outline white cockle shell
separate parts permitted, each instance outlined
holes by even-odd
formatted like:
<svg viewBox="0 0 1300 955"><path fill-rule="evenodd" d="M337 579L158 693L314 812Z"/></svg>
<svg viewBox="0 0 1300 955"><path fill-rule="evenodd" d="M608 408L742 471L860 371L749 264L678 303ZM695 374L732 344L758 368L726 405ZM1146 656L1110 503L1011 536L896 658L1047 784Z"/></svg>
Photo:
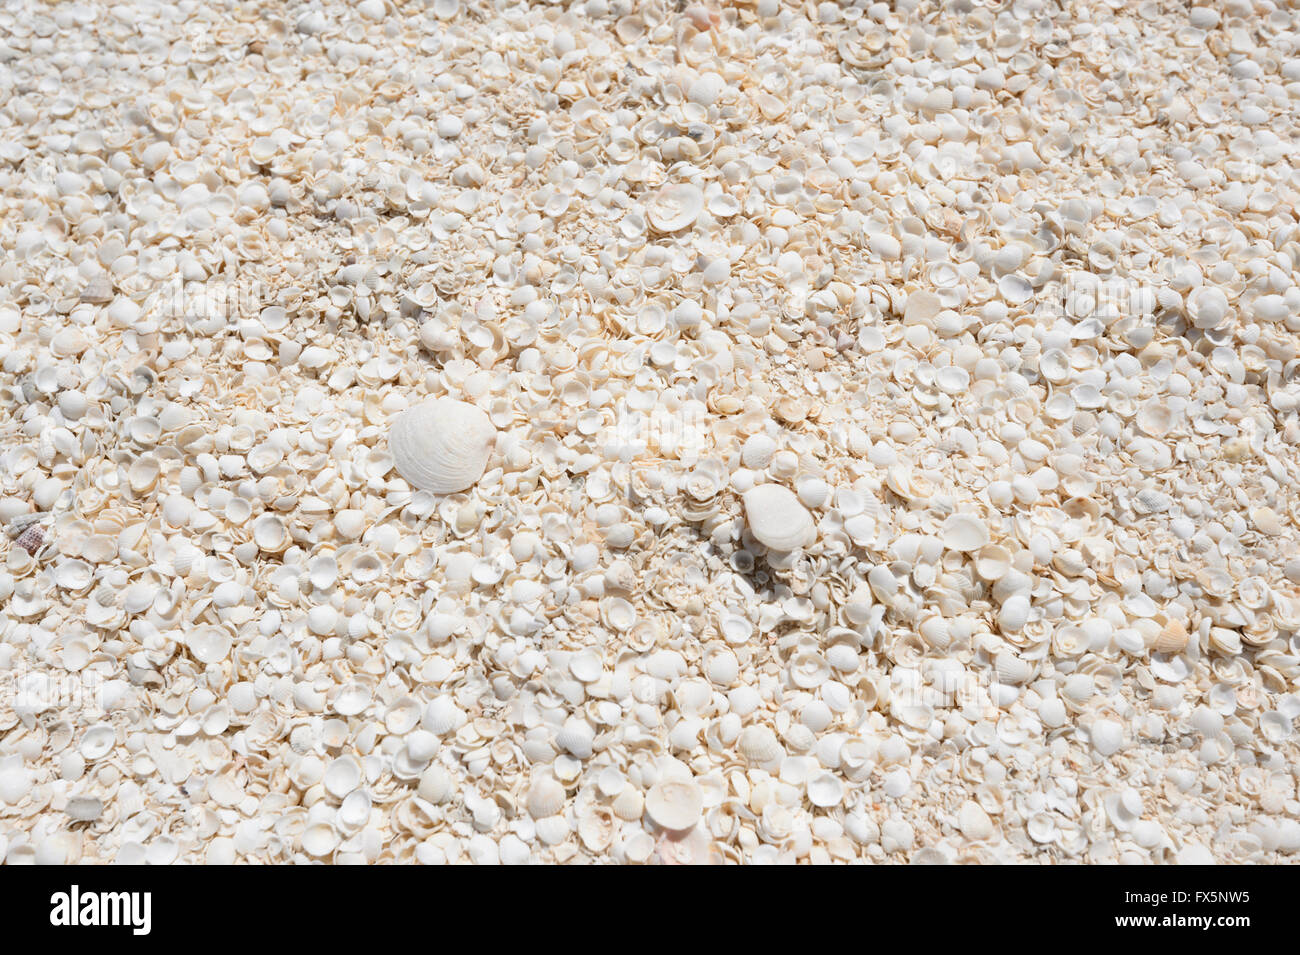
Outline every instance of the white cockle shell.
<svg viewBox="0 0 1300 955"><path fill-rule="evenodd" d="M414 487L438 494L449 494L467 489L482 477L498 433L486 413L472 405L452 399L432 399L415 406L397 416L391 424L389 445L398 473Z"/></svg>
<svg viewBox="0 0 1300 955"><path fill-rule="evenodd" d="M814 522L811 514L788 488L777 484L762 484L744 493L743 500L746 515L751 533L764 546L777 551L789 551L809 543L814 531Z"/></svg>

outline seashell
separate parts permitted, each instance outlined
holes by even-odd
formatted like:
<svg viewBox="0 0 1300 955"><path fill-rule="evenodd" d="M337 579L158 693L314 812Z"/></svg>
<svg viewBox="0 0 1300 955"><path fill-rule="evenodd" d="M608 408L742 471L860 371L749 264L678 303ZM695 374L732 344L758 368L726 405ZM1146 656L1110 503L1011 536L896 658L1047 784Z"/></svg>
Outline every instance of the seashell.
<svg viewBox="0 0 1300 955"><path fill-rule="evenodd" d="M561 750L569 753L578 759L583 760L590 758L593 754L594 731L586 720L575 718L569 718L555 735L556 744Z"/></svg>
<svg viewBox="0 0 1300 955"><path fill-rule="evenodd" d="M552 775L545 774L537 777L529 788L526 800L526 806L529 813L535 820L557 815L562 809L565 802L565 789Z"/></svg>
<svg viewBox="0 0 1300 955"><path fill-rule="evenodd" d="M763 484L746 491L742 498L750 531L759 543L774 551L790 551L811 543L816 531L812 515L789 489L777 484Z"/></svg>
<svg viewBox="0 0 1300 955"><path fill-rule="evenodd" d="M440 766L435 765L429 767L421 775L417 790L421 798L435 805L445 802L450 796L454 787L450 776L445 769Z"/></svg>
<svg viewBox="0 0 1300 955"><path fill-rule="evenodd" d="M340 800L345 798L360 786L362 778L361 766L351 755L333 759L325 769L321 781L329 794Z"/></svg>
<svg viewBox="0 0 1300 955"><path fill-rule="evenodd" d="M818 808L830 808L840 804L844 796L844 786L840 779L831 772L822 772L810 777L806 783L806 791L809 801Z"/></svg>
<svg viewBox="0 0 1300 955"><path fill-rule="evenodd" d="M116 743L116 732L110 724L101 723L88 728L84 734L78 747L78 753L88 761L95 761L107 755L113 748Z"/></svg>
<svg viewBox="0 0 1300 955"><path fill-rule="evenodd" d="M15 754L0 759L0 804L17 805L25 800L34 783L34 774L24 767L22 756Z"/></svg>
<svg viewBox="0 0 1300 955"><path fill-rule="evenodd" d="M1089 733L1090 742L1095 750L1104 757L1108 757L1119 751L1123 744L1123 729L1120 723L1109 719L1100 719L1094 721L1090 728Z"/></svg>
<svg viewBox="0 0 1300 955"><path fill-rule="evenodd" d="M661 233L670 233L679 231L693 224L704 209L704 194L700 188L690 183L680 183L664 186L649 199L646 211L649 222L654 229Z"/></svg>
<svg viewBox="0 0 1300 955"><path fill-rule="evenodd" d="M618 825L614 813L609 809L602 806L591 806L579 816L577 828L579 837L585 847L593 853L602 853L610 846L617 831Z"/></svg>
<svg viewBox="0 0 1300 955"><path fill-rule="evenodd" d="M385 565L378 555L371 553L356 554L348 568L348 572L351 579L358 584L363 585L376 580L383 572Z"/></svg>
<svg viewBox="0 0 1300 955"><path fill-rule="evenodd" d="M355 679L339 687L332 704L335 712L342 716L356 716L362 713L369 707L372 700L371 688Z"/></svg>
<svg viewBox="0 0 1300 955"><path fill-rule="evenodd" d="M439 696L426 706L421 722L423 727L438 736L445 736L464 724L465 714L459 709L451 698L446 696Z"/></svg>
<svg viewBox="0 0 1300 955"><path fill-rule="evenodd" d="M1194 291L1189 297L1187 303L1187 310L1194 326L1199 329L1214 329L1223 324L1227 317L1229 309L1228 299L1221 289L1211 286L1202 286Z"/></svg>
<svg viewBox="0 0 1300 955"><path fill-rule="evenodd" d="M301 839L302 848L310 855L317 857L326 857L331 855L339 845L339 835L329 823L319 822L308 827L302 832Z"/></svg>
<svg viewBox="0 0 1300 955"><path fill-rule="evenodd" d="M1032 610L1029 598L1023 594L1016 594L1007 598L1002 604L997 616L997 623L1002 632L1012 634L1022 631L1028 622Z"/></svg>
<svg viewBox="0 0 1300 955"><path fill-rule="evenodd" d="M999 679L1002 683L1016 685L1025 683L1033 676L1034 668L1032 663L1006 651L997 654L995 661L995 668Z"/></svg>
<svg viewBox="0 0 1300 955"><path fill-rule="evenodd" d="M751 639L753 632L753 623L747 618L739 614L727 612L723 614L719 620L718 630L726 643L732 646L740 646L746 643Z"/></svg>
<svg viewBox="0 0 1300 955"><path fill-rule="evenodd" d="M317 590L327 590L334 585L338 577L338 565L333 555L326 554L314 558L309 566L308 577L313 588Z"/></svg>
<svg viewBox="0 0 1300 955"><path fill-rule="evenodd" d="M694 779L671 779L656 783L647 793L645 799L645 814L650 821L660 828L676 832L688 831L699 822L703 809L703 793Z"/></svg>
<svg viewBox="0 0 1300 955"><path fill-rule="evenodd" d="M217 664L228 657L233 645L232 637L224 630L215 626L204 626L195 629L185 638L186 645L196 660L207 665Z"/></svg>
<svg viewBox="0 0 1300 955"><path fill-rule="evenodd" d="M777 450L776 441L764 434L757 434L749 437L744 443L741 449L741 462L747 468L754 470L761 470L767 467Z"/></svg>
<svg viewBox="0 0 1300 955"><path fill-rule="evenodd" d="M1282 712L1276 711L1270 711L1262 714L1259 723L1261 734L1271 743L1275 745L1281 744L1290 738L1294 730L1294 718Z"/></svg>
<svg viewBox="0 0 1300 955"><path fill-rule="evenodd" d="M359 831L370 818L372 807L372 801L368 793L358 788L346 796L335 816L336 823L339 829L346 833Z"/></svg>
<svg viewBox="0 0 1300 955"><path fill-rule="evenodd" d="M92 796L77 796L69 799L65 810L70 819L76 822L92 822L98 820L103 812L104 806L101 800Z"/></svg>
<svg viewBox="0 0 1300 955"><path fill-rule="evenodd" d="M39 524L29 524L18 533L15 539L15 544L33 557L38 556L47 544L47 533L45 527Z"/></svg>
<svg viewBox="0 0 1300 955"><path fill-rule="evenodd" d="M366 516L363 510L355 509L345 509L338 512L334 518L334 525L340 536L345 540L355 540L360 539L366 528Z"/></svg>
<svg viewBox="0 0 1300 955"><path fill-rule="evenodd" d="M1154 651L1169 654L1181 653L1186 647L1190 636L1185 627L1179 620L1170 619L1157 635L1151 647Z"/></svg>
<svg viewBox="0 0 1300 955"><path fill-rule="evenodd" d="M634 606L628 601L620 597L609 597L600 602L600 613L602 622L613 631L620 633L624 633L631 630L637 624L637 615Z"/></svg>
<svg viewBox="0 0 1300 955"><path fill-rule="evenodd" d="M310 608L307 614L307 627L310 632L322 636L328 636L333 634L338 630L339 614L332 605L322 604Z"/></svg>
<svg viewBox="0 0 1300 955"><path fill-rule="evenodd" d="M252 524L252 539L259 549L268 553L279 553L287 547L289 542L289 536L281 518L274 514L263 514Z"/></svg>
<svg viewBox="0 0 1300 955"><path fill-rule="evenodd" d="M797 686L806 689L811 689L821 686L831 675L831 668L823 655L812 650L804 650L794 655L791 659L788 669L791 681Z"/></svg>
<svg viewBox="0 0 1300 955"><path fill-rule="evenodd" d="M397 736L403 736L413 730L419 724L423 714L423 709L417 701L410 697L406 697L390 705L384 715L384 725L388 732Z"/></svg>
<svg viewBox="0 0 1300 955"><path fill-rule="evenodd" d="M54 569L54 578L56 585L63 589L75 592L83 591L91 585L94 579L94 574L90 565L83 560L75 559L61 561Z"/></svg>
<svg viewBox="0 0 1300 955"><path fill-rule="evenodd" d="M738 741L738 750L750 765L759 766L771 763L783 757L785 753L775 732L769 727L762 725L751 725L742 732Z"/></svg>
<svg viewBox="0 0 1300 955"><path fill-rule="evenodd" d="M462 491L474 485L483 475L496 440L497 431L487 414L475 406L450 399L431 399L411 408L396 417L390 426L389 445L397 472L412 486L437 494L447 494Z"/></svg>
<svg viewBox="0 0 1300 955"><path fill-rule="evenodd" d="M964 514L954 514L945 519L941 530L944 546L950 549L961 552L977 551L989 544L989 530L984 522L972 516Z"/></svg>
<svg viewBox="0 0 1300 955"><path fill-rule="evenodd" d="M994 825L987 812L977 801L967 799L962 805L958 814L958 826L964 837L971 842L981 842L991 839L995 831Z"/></svg>
<svg viewBox="0 0 1300 955"><path fill-rule="evenodd" d="M641 819L644 811L644 798L641 792L628 783L615 798L612 807L614 814L624 821L633 822Z"/></svg>

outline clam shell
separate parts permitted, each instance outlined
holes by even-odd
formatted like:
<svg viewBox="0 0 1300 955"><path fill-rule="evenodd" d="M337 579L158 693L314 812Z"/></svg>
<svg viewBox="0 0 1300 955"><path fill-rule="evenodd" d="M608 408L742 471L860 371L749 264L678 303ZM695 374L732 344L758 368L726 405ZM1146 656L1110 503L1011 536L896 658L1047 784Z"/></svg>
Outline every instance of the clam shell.
<svg viewBox="0 0 1300 955"><path fill-rule="evenodd" d="M741 733L738 743L739 750L750 765L761 765L775 760L785 755L784 750L774 731L765 725L753 725L748 727Z"/></svg>
<svg viewBox="0 0 1300 955"><path fill-rule="evenodd" d="M781 485L763 484L748 490L742 498L750 530L756 540L764 546L774 551L789 551L810 543L815 529L813 517L793 492Z"/></svg>
<svg viewBox="0 0 1300 955"><path fill-rule="evenodd" d="M618 825L613 812L608 808L601 806L593 806L586 810L578 820L578 834L584 846L593 853L603 852L611 844Z"/></svg>
<svg viewBox="0 0 1300 955"><path fill-rule="evenodd" d="M989 529L985 523L972 515L962 514L952 514L943 522L942 535L944 545L950 549L962 552L978 551L989 543Z"/></svg>
<svg viewBox="0 0 1300 955"><path fill-rule="evenodd" d="M496 439L497 431L485 412L473 405L451 399L433 399L415 406L397 416L392 423L389 436L389 446L398 472L411 486L438 494L454 493L469 488L483 476Z"/></svg>
<svg viewBox="0 0 1300 955"><path fill-rule="evenodd" d="M692 780L680 780L675 779L658 782L648 791L645 801L645 813L653 823L663 829L674 831L689 830L698 823L703 809L703 794L699 786Z"/></svg>
<svg viewBox="0 0 1300 955"><path fill-rule="evenodd" d="M338 847L339 838L333 827L327 823L321 822L313 825L304 830L301 837L302 848L309 854L316 857L324 857L329 855Z"/></svg>
<svg viewBox="0 0 1300 955"><path fill-rule="evenodd" d="M331 795L340 800L345 798L361 784L362 772L359 763L352 756L342 756L332 761L325 770L322 781L325 788Z"/></svg>
<svg viewBox="0 0 1300 955"><path fill-rule="evenodd" d="M668 184L660 189L650 200L647 207L647 215L650 223L658 232L665 233L676 232L693 224L704 208L704 197L701 188L689 183Z"/></svg>
<svg viewBox="0 0 1300 955"><path fill-rule="evenodd" d="M1188 645L1189 635L1184 625L1178 620L1170 620L1157 635L1152 646L1153 650L1163 653L1180 653Z"/></svg>
<svg viewBox="0 0 1300 955"><path fill-rule="evenodd" d="M233 644L232 637L224 630L215 626L204 626L194 630L187 639L187 644L195 659L204 664L216 664L226 658Z"/></svg>
<svg viewBox="0 0 1300 955"><path fill-rule="evenodd" d="M809 778L806 784L806 790L809 801L819 808L828 808L838 805L842 801L844 794L844 786L841 780L831 772L821 772Z"/></svg>
<svg viewBox="0 0 1300 955"><path fill-rule="evenodd" d="M530 815L536 820L552 816L560 812L565 803L565 789L552 775L541 775L533 782L527 794L526 806Z"/></svg>

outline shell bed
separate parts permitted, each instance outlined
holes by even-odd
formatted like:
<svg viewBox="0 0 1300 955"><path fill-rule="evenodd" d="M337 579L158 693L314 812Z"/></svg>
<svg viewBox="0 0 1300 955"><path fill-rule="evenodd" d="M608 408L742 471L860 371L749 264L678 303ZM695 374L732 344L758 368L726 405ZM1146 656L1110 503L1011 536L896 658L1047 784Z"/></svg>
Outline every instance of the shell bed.
<svg viewBox="0 0 1300 955"><path fill-rule="evenodd" d="M0 860L19 862L927 863L1285 862L1300 852L1300 539L1300 175L1300 10L1281 0L900 0L896 3L430 0L127 0L0 3L0 527Z"/></svg>

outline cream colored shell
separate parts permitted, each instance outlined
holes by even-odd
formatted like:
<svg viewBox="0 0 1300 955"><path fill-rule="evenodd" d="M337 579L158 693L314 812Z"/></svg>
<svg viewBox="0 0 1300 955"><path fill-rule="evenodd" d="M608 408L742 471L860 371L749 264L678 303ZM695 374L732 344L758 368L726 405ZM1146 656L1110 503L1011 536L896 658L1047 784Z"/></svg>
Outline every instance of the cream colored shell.
<svg viewBox="0 0 1300 955"><path fill-rule="evenodd" d="M411 486L437 494L446 494L466 490L483 476L496 439L497 431L485 412L473 405L450 399L441 398L426 401L407 410L396 417L390 428L389 445L397 471Z"/></svg>
<svg viewBox="0 0 1300 955"><path fill-rule="evenodd" d="M794 493L784 486L775 484L762 484L745 492L743 499L746 516L752 535L764 546L777 551L789 551L810 543L814 530L814 522L811 514Z"/></svg>

